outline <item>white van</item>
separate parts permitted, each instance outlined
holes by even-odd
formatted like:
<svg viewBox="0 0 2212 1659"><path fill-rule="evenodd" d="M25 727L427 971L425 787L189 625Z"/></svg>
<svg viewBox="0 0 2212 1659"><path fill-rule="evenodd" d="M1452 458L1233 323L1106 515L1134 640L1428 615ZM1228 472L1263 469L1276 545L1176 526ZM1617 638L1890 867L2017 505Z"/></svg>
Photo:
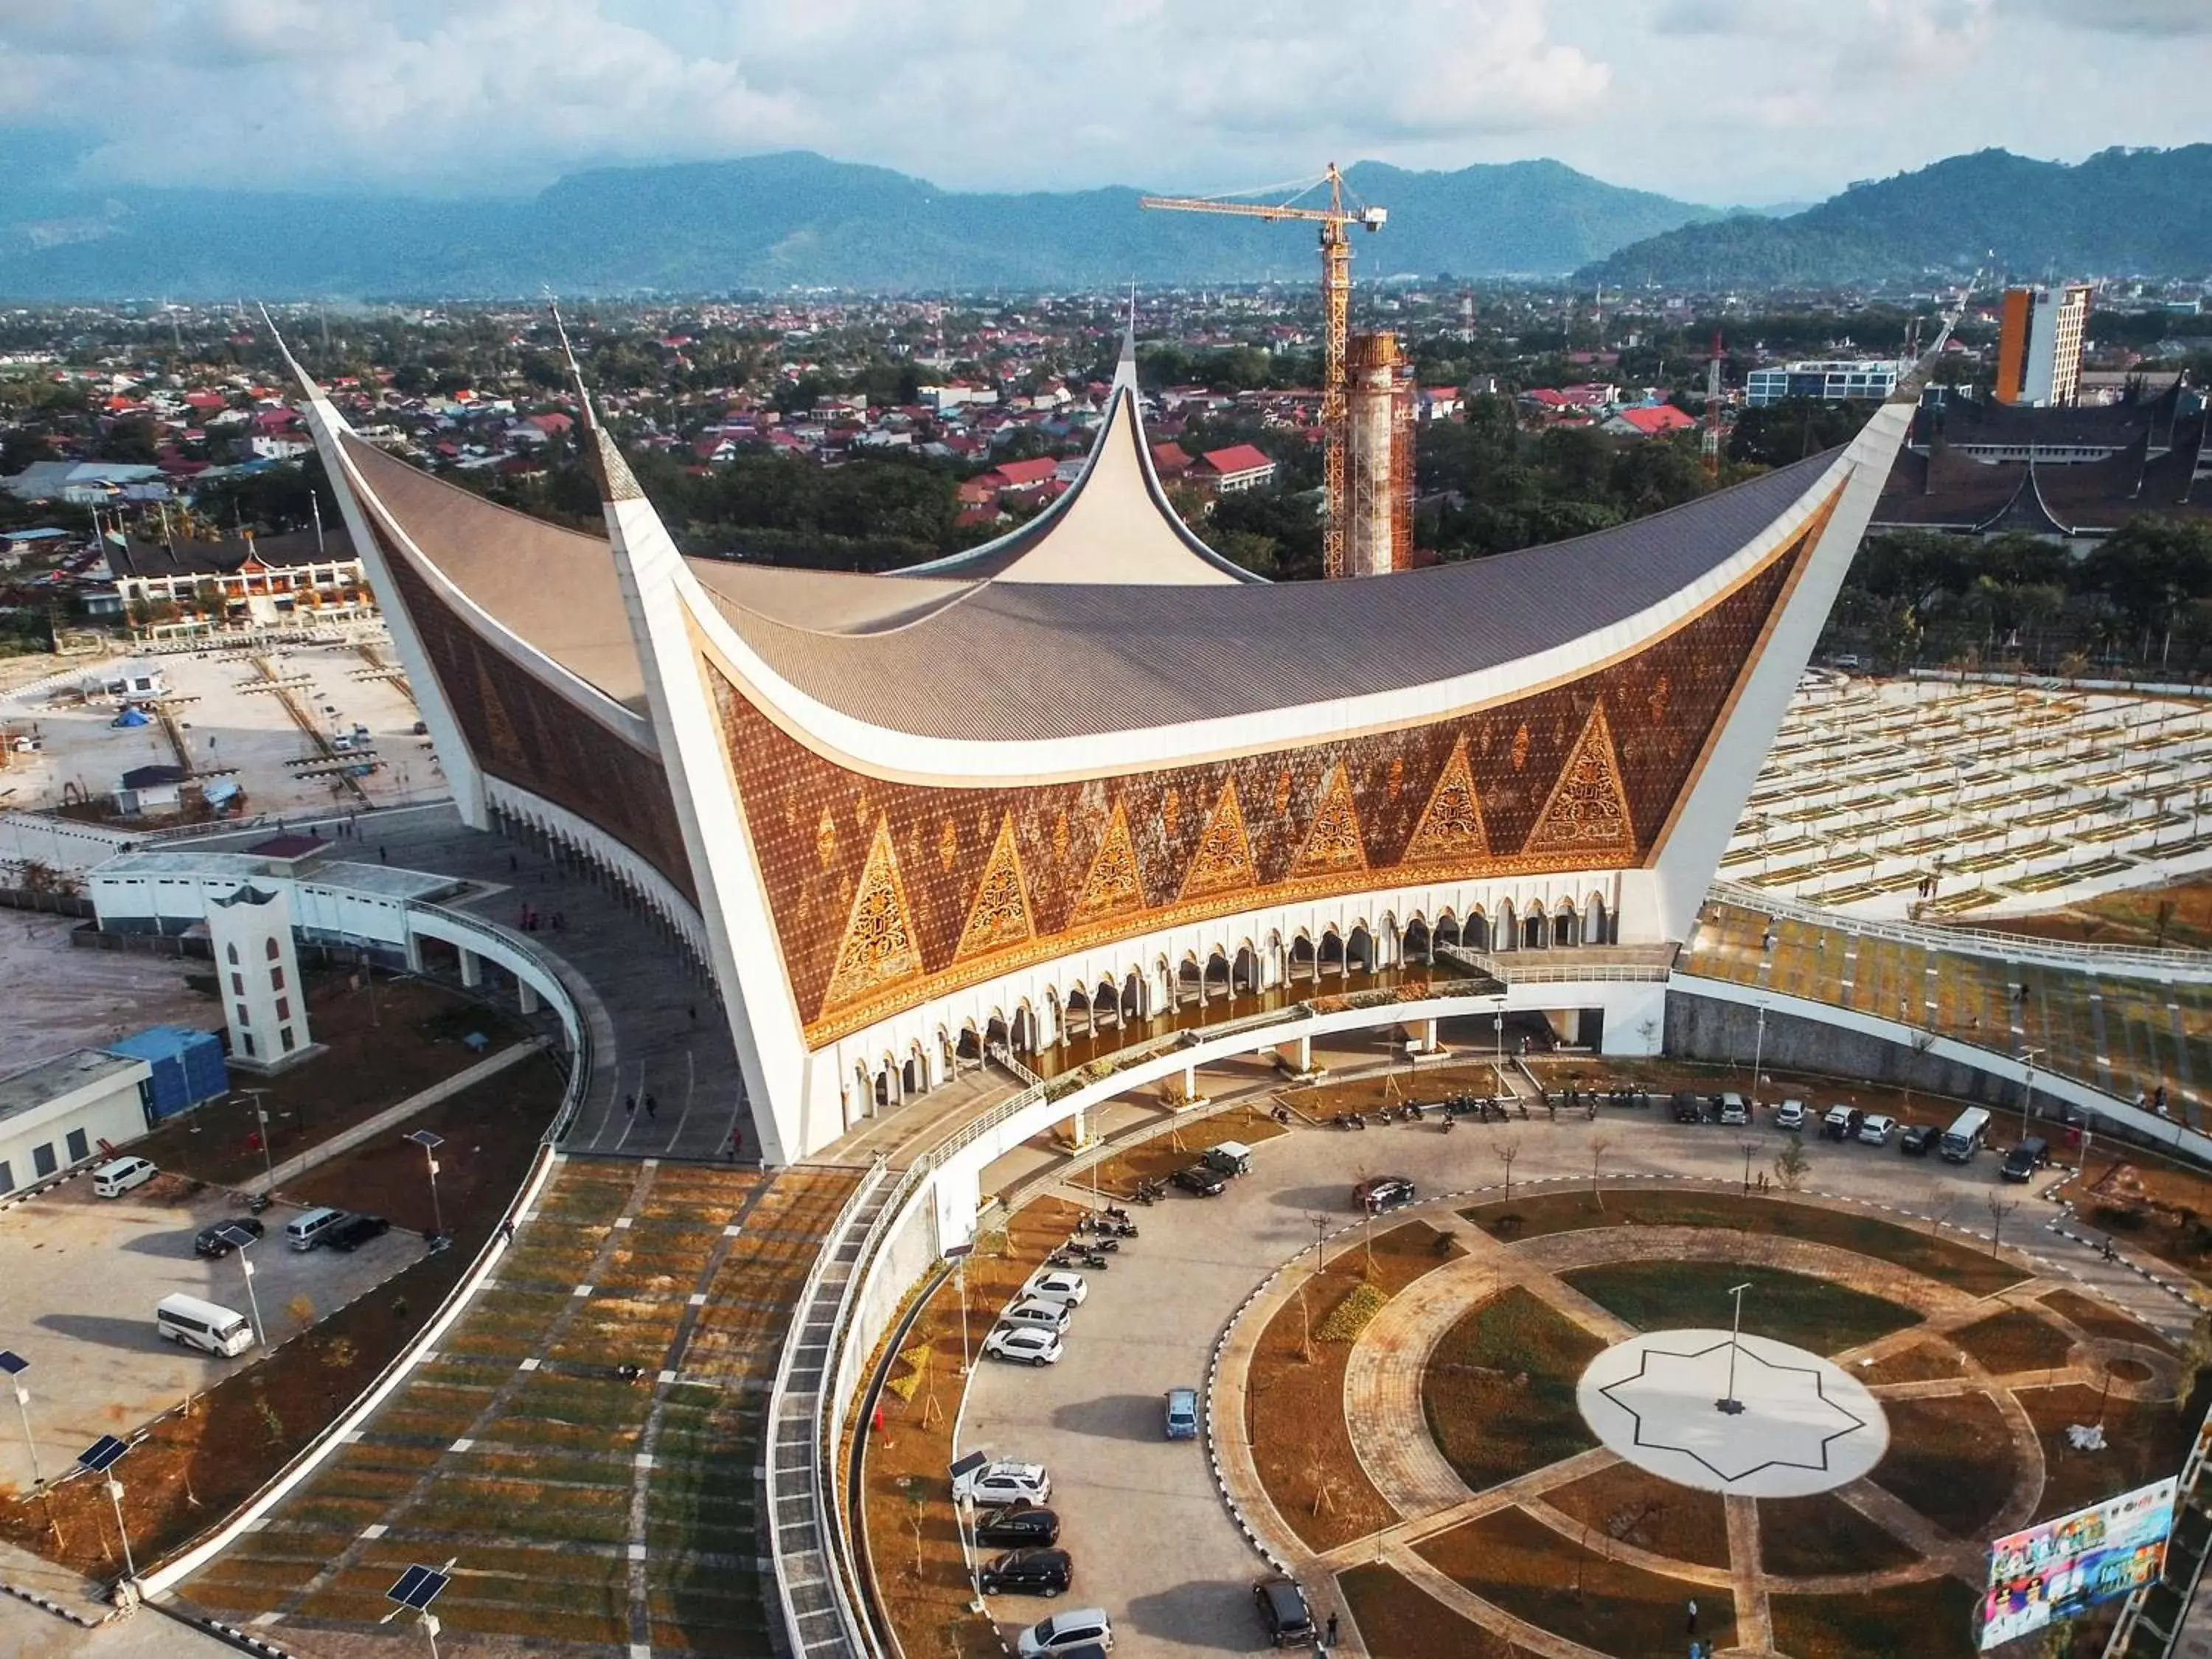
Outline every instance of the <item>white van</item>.
<svg viewBox="0 0 2212 1659"><path fill-rule="evenodd" d="M97 1167L92 1173L93 1190L96 1196L106 1198L117 1197L153 1179L158 1172L156 1166L144 1158L130 1156L109 1161Z"/></svg>
<svg viewBox="0 0 2212 1659"><path fill-rule="evenodd" d="M188 1295L174 1294L163 1298L156 1306L155 1320L158 1332L167 1340L224 1358L238 1355L253 1344L253 1334L246 1317L234 1311Z"/></svg>
<svg viewBox="0 0 2212 1659"><path fill-rule="evenodd" d="M286 1237L292 1249L300 1251L312 1250L335 1228L346 1218L346 1212L325 1206L307 1211L289 1222L286 1228Z"/></svg>

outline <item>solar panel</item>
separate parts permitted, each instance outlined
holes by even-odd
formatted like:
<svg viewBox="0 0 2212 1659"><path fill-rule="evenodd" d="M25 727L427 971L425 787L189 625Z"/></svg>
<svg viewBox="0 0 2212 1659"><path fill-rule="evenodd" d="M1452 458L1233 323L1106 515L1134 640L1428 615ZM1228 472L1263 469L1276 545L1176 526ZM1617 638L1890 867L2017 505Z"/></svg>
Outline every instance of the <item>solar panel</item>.
<svg viewBox="0 0 2212 1659"><path fill-rule="evenodd" d="M387 1598L413 1610L424 1612L450 1582L449 1574L422 1565L410 1565L386 1594Z"/></svg>
<svg viewBox="0 0 2212 1659"><path fill-rule="evenodd" d="M94 1473L105 1473L129 1450L127 1443L115 1437L104 1435L84 1451L79 1454L76 1461L88 1470Z"/></svg>
<svg viewBox="0 0 2212 1659"><path fill-rule="evenodd" d="M28 1368L28 1362L12 1351L0 1351L0 1373L11 1376L18 1375Z"/></svg>

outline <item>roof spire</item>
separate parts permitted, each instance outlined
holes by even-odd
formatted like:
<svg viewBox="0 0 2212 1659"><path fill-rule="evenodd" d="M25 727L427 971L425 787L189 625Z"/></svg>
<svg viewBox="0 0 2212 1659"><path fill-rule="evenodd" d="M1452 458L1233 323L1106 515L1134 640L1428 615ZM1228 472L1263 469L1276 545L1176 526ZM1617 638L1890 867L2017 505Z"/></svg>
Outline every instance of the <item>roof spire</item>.
<svg viewBox="0 0 2212 1659"><path fill-rule="evenodd" d="M1136 283L1133 276L1131 281L1126 324L1112 384L1116 390L1127 386L1133 394L1137 389L1135 336L1136 317Z"/></svg>
<svg viewBox="0 0 2212 1659"><path fill-rule="evenodd" d="M642 498L643 493L611 435L600 424L558 309L557 300L548 288L547 294L550 315L579 404L580 424L584 434L583 462L597 483L603 503Z"/></svg>

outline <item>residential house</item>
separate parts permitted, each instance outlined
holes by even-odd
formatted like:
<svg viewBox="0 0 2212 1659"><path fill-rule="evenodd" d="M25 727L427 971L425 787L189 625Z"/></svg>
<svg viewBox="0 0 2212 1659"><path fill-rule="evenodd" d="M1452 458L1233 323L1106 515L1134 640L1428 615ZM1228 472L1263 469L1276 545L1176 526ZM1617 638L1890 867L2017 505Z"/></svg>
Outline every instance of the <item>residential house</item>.
<svg viewBox="0 0 2212 1659"><path fill-rule="evenodd" d="M1206 453L1191 465L1185 475L1186 480L1218 495L1261 488L1273 482L1277 472L1277 464L1263 452L1251 444L1241 444Z"/></svg>

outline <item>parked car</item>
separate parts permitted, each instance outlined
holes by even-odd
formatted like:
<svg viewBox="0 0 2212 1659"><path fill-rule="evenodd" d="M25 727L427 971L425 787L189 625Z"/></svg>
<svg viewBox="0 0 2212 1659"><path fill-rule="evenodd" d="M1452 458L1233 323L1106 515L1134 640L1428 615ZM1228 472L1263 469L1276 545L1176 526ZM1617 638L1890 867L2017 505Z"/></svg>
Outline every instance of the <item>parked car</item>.
<svg viewBox="0 0 2212 1659"><path fill-rule="evenodd" d="M257 1217L245 1216L212 1224L198 1231L194 1238L194 1252L198 1256L216 1258L228 1255L235 1247L230 1236L240 1231L257 1241L265 1234L264 1224Z"/></svg>
<svg viewBox="0 0 2212 1659"><path fill-rule="evenodd" d="M1065 1350L1057 1333L1036 1327L1001 1324L994 1328L983 1342L982 1351L986 1355L1038 1367L1059 1362Z"/></svg>
<svg viewBox="0 0 2212 1659"><path fill-rule="evenodd" d="M1378 1214L1413 1202L1416 1196L1415 1185L1410 1178L1395 1176L1377 1176L1360 1182L1353 1189L1354 1205L1370 1214Z"/></svg>
<svg viewBox="0 0 2212 1659"><path fill-rule="evenodd" d="M1264 1629L1273 1647L1280 1648L1306 1644L1313 1642L1316 1634L1310 1610L1300 1588L1290 1578L1279 1577L1260 1581L1254 1588L1255 1601Z"/></svg>
<svg viewBox="0 0 2212 1659"><path fill-rule="evenodd" d="M2048 1143L2042 1137L2030 1136L2025 1138L2007 1152L2001 1169L2001 1176L2008 1182L2024 1182L2028 1181L2050 1161Z"/></svg>
<svg viewBox="0 0 2212 1659"><path fill-rule="evenodd" d="M1037 1505L1049 1502L1053 1485L1043 1465L1010 1460L995 1460L981 1466L956 1482L955 1498L965 1496L983 1508L1024 1502Z"/></svg>
<svg viewBox="0 0 2212 1659"><path fill-rule="evenodd" d="M1899 1142L1899 1149L1902 1154L1916 1157L1925 1157L1935 1149L1940 1133L1935 1125L1917 1124L1906 1127Z"/></svg>
<svg viewBox="0 0 2212 1659"><path fill-rule="evenodd" d="M1241 1143L1228 1140L1208 1149L1202 1155L1202 1160L1207 1166L1225 1176L1238 1176L1249 1173L1251 1156L1249 1148Z"/></svg>
<svg viewBox="0 0 2212 1659"><path fill-rule="evenodd" d="M1072 1582L1072 1559L1066 1551L1055 1548L1024 1548L1000 1554L981 1566L978 1574L981 1590L986 1595L1028 1594L1054 1597L1066 1592Z"/></svg>
<svg viewBox="0 0 2212 1659"><path fill-rule="evenodd" d="M1110 1621L1103 1608L1091 1607L1059 1612L1022 1632L1016 1644L1019 1659L1043 1659L1044 1656L1070 1655L1087 1646L1110 1650L1113 1643Z"/></svg>
<svg viewBox="0 0 2212 1659"><path fill-rule="evenodd" d="M386 1218L368 1214L349 1214L330 1229L324 1241L329 1247L345 1252L351 1252L364 1243L389 1232L391 1224Z"/></svg>
<svg viewBox="0 0 2212 1659"><path fill-rule="evenodd" d="M1717 1097L1717 1111L1719 1121L1723 1126L1738 1127L1748 1125L1751 1120L1751 1106L1741 1095L1728 1091Z"/></svg>
<svg viewBox="0 0 2212 1659"><path fill-rule="evenodd" d="M1848 1141L1855 1138L1863 1120L1863 1113L1856 1107L1841 1103L1831 1105L1823 1119L1823 1133L1827 1138L1839 1141Z"/></svg>
<svg viewBox="0 0 2212 1659"><path fill-rule="evenodd" d="M977 1545L1000 1547L1026 1547L1054 1545L1060 1538L1060 1524L1055 1510L1024 1500L1018 1500L979 1518L975 1534Z"/></svg>
<svg viewBox="0 0 2212 1659"><path fill-rule="evenodd" d="M1701 1102L1695 1094L1685 1091L1676 1093L1673 1098L1673 1115L1677 1123L1698 1123L1705 1121L1705 1113Z"/></svg>
<svg viewBox="0 0 2212 1659"><path fill-rule="evenodd" d="M153 1179L158 1172L157 1167L149 1160L134 1155L119 1158L100 1164L92 1171L92 1189L95 1196L102 1198L117 1197Z"/></svg>
<svg viewBox="0 0 2212 1659"><path fill-rule="evenodd" d="M1227 1183L1226 1177L1206 1164L1200 1163L1176 1170L1170 1178L1174 1185L1195 1195L1207 1197L1218 1195L1224 1190Z"/></svg>
<svg viewBox="0 0 2212 1659"><path fill-rule="evenodd" d="M1036 1328L1056 1334L1065 1334L1071 1322L1072 1310L1068 1304L1043 1298L1027 1298L1017 1302L1000 1315L1000 1322L1008 1325Z"/></svg>
<svg viewBox="0 0 2212 1659"><path fill-rule="evenodd" d="M1080 1306L1087 1296L1087 1280L1080 1274L1065 1270L1049 1269L1034 1273L1024 1285L1021 1294L1024 1298L1058 1302L1071 1307Z"/></svg>
<svg viewBox="0 0 2212 1659"><path fill-rule="evenodd" d="M1791 1132L1802 1132L1807 1120L1807 1107L1802 1099L1784 1099L1778 1108L1775 1115L1774 1125L1777 1128Z"/></svg>
<svg viewBox="0 0 2212 1659"><path fill-rule="evenodd" d="M1198 1433L1198 1398L1195 1389L1176 1389L1168 1391L1165 1401L1164 1425L1166 1439L1173 1440L1194 1439Z"/></svg>
<svg viewBox="0 0 2212 1659"><path fill-rule="evenodd" d="M1887 1145L1898 1126L1895 1119L1883 1114L1871 1114L1864 1116L1857 1130L1856 1138L1860 1142L1878 1146Z"/></svg>

